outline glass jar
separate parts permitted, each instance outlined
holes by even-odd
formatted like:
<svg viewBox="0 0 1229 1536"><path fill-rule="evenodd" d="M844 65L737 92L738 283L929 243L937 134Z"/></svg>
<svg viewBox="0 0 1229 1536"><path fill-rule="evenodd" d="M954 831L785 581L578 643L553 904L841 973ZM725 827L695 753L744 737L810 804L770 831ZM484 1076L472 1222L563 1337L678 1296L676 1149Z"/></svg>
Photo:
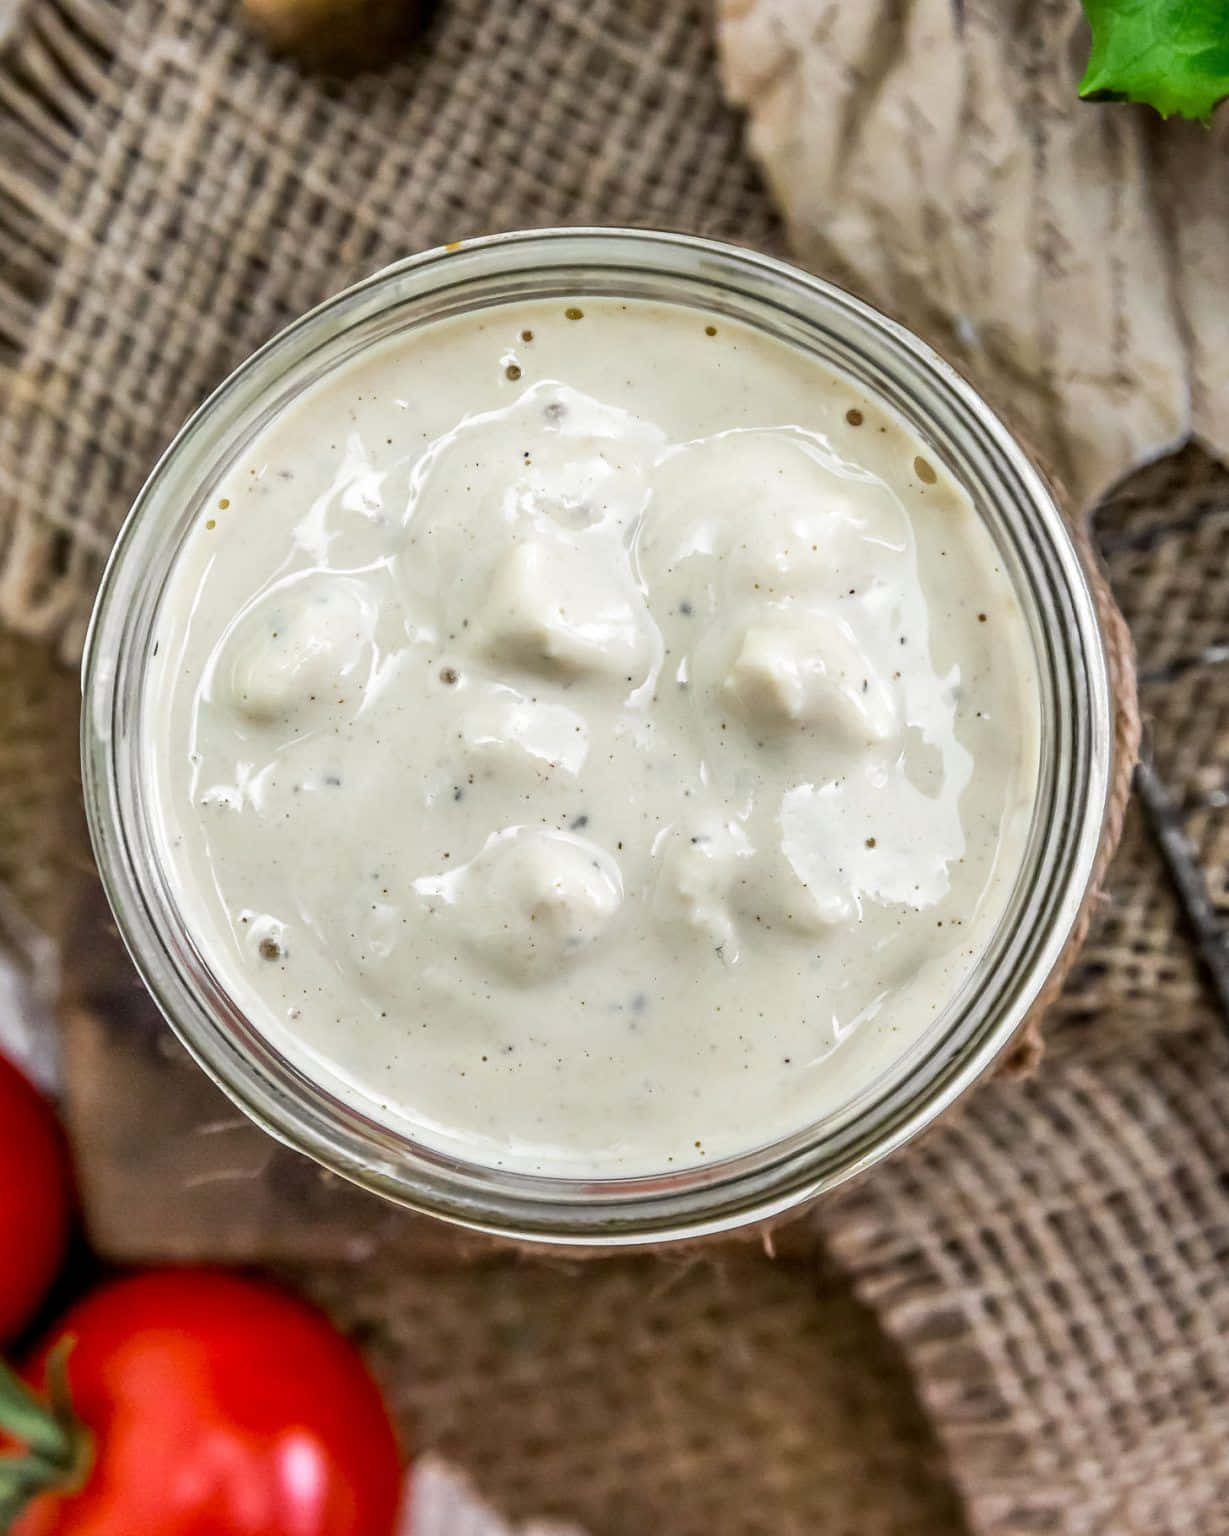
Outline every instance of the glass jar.
<svg viewBox="0 0 1229 1536"><path fill-rule="evenodd" d="M447 1220L525 1241L595 1246L691 1239L774 1217L869 1167L932 1122L991 1065L1017 1034L1059 960L1089 887L1105 815L1113 744L1108 664L1088 582L1061 514L1027 455L969 385L914 335L834 286L768 257L702 239L649 231L578 229L518 233L461 243L401 261L331 299L282 332L228 378L178 434L137 498L105 570L83 661L83 780L95 855L121 932L152 997L196 1060L239 1106L271 1134L369 1190ZM691 305L742 320L810 352L894 408L964 485L1000 549L1030 630L1040 690L1041 740L1038 792L1023 867L1001 922L974 971L912 1050L837 1113L778 1143L724 1161L660 1176L595 1180L528 1175L463 1163L413 1141L333 1097L280 1056L235 1004L201 956L157 855L149 787L143 772L143 684L158 605L178 550L223 469L287 402L359 351L408 327L508 300L582 296L630 296Z"/></svg>

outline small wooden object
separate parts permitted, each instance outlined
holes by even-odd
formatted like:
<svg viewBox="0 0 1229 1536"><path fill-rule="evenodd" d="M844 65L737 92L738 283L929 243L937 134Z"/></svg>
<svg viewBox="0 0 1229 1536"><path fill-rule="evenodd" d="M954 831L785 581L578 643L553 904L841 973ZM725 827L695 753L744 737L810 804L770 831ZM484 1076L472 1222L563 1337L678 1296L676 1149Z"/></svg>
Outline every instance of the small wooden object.
<svg viewBox="0 0 1229 1536"><path fill-rule="evenodd" d="M243 0L243 9L251 25L273 48L293 55L311 67L339 73L348 73L385 64L419 31L428 8L423 0Z"/></svg>

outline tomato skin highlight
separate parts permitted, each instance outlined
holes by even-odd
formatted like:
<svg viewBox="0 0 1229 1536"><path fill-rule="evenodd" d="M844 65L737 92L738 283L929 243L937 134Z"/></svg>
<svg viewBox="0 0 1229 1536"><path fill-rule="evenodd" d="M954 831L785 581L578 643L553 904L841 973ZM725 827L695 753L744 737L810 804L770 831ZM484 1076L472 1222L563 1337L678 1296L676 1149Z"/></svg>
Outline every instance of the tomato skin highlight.
<svg viewBox="0 0 1229 1536"><path fill-rule="evenodd" d="M92 1438L91 1461L77 1493L43 1492L16 1519L11 1536L393 1536L402 1482L397 1442L378 1391L357 1353L313 1307L270 1284L210 1269L154 1271L105 1284L67 1312L27 1373L34 1386L42 1387L47 1354L66 1335L74 1339L66 1370L73 1408Z"/></svg>
<svg viewBox="0 0 1229 1536"><path fill-rule="evenodd" d="M57 1274L64 1257L70 1233L73 1202L70 1168L66 1144L51 1106L13 1064L0 1055L0 1347L9 1343L30 1323Z"/></svg>

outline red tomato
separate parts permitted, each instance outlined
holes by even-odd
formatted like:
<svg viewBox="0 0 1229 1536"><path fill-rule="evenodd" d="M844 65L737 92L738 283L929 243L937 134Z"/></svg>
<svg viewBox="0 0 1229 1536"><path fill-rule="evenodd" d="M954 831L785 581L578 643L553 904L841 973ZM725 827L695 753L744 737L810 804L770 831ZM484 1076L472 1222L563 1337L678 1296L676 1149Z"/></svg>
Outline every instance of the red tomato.
<svg viewBox="0 0 1229 1536"><path fill-rule="evenodd" d="M65 1252L70 1228L71 1186L66 1149L57 1121L48 1103L12 1064L0 1056L0 1346L12 1340L31 1319L57 1273Z"/></svg>
<svg viewBox="0 0 1229 1536"><path fill-rule="evenodd" d="M353 1347L313 1308L273 1286L215 1271L183 1269L147 1273L106 1285L69 1310L43 1349L30 1380L42 1386L47 1355L59 1339L74 1338L66 1370L72 1406L92 1439L92 1459L83 1485L77 1493L42 1492L15 1521L11 1536L390 1536L395 1524L401 1478L397 1444L377 1389Z"/></svg>

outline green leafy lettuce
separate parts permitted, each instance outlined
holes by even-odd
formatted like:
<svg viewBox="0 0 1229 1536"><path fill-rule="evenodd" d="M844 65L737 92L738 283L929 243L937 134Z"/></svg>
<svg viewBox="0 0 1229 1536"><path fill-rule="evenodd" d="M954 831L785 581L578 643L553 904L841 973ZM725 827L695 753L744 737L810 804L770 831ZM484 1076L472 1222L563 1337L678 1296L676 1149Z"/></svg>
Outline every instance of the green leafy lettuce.
<svg viewBox="0 0 1229 1536"><path fill-rule="evenodd" d="M1084 97L1127 100L1148 103L1165 117L1175 114L1206 120L1219 101L1229 94L1229 0L1081 0L1092 30L1092 50L1079 93Z"/></svg>

